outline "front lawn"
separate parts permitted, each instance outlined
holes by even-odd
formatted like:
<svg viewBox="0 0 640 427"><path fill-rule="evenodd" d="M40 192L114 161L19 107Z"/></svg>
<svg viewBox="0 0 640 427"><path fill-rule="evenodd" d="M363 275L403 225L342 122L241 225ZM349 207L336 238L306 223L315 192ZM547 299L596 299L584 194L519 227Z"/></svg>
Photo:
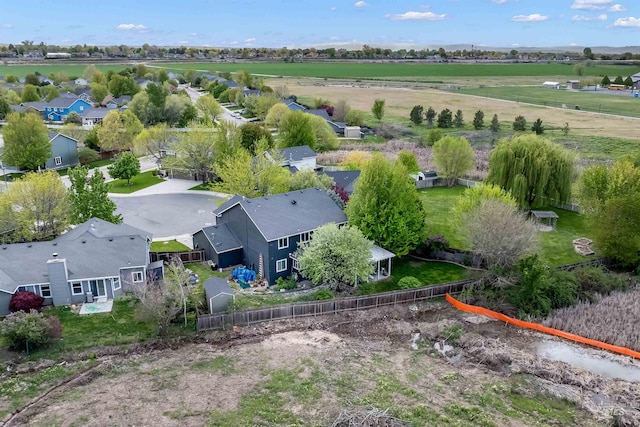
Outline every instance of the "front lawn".
<svg viewBox="0 0 640 427"><path fill-rule="evenodd" d="M207 191L213 191L213 188L214 184L212 183L206 182L208 183L201 183L195 186L188 189L188 190Z"/></svg>
<svg viewBox="0 0 640 427"><path fill-rule="evenodd" d="M154 185L164 181L151 173L155 171L147 171L137 175L131 179L131 185L127 185L127 180L119 179L121 180L115 180L108 183L110 193L114 193L129 194L134 192Z"/></svg>
<svg viewBox="0 0 640 427"><path fill-rule="evenodd" d="M470 249L465 244L460 230L452 224L451 210L457 202L458 198L467 188L462 186L455 186L453 187L437 187L429 189L421 190L419 192L425 211L428 235L442 235L450 242L450 247L460 249Z"/></svg>
<svg viewBox="0 0 640 427"><path fill-rule="evenodd" d="M188 251L191 249L182 243L181 243L174 239L175 240L163 241L155 241L151 243L151 252L181 252Z"/></svg>

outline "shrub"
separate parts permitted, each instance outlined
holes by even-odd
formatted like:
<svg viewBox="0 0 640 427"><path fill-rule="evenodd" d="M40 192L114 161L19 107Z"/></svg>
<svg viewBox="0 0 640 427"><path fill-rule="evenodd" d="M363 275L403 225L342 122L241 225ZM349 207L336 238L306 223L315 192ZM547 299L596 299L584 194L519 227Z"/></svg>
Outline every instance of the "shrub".
<svg viewBox="0 0 640 427"><path fill-rule="evenodd" d="M46 317L42 313L32 310L28 312L21 311L9 314L0 324L0 332L6 339L10 348L14 350L33 349L45 346L49 342L51 329L51 325Z"/></svg>
<svg viewBox="0 0 640 427"><path fill-rule="evenodd" d="M315 301L332 299L335 297L334 296L333 292L327 289L322 289L317 291L313 294L311 299Z"/></svg>
<svg viewBox="0 0 640 427"><path fill-rule="evenodd" d="M397 288L400 289L408 289L417 288L423 286L422 282L418 279L412 276L407 276L400 279L397 284Z"/></svg>
<svg viewBox="0 0 640 427"><path fill-rule="evenodd" d="M433 146L435 142L439 140L443 137L443 133L441 130L437 129L431 129L428 134L426 140L426 145L429 146Z"/></svg>
<svg viewBox="0 0 640 427"><path fill-rule="evenodd" d="M623 278L607 271L601 267L592 267L586 266L575 269L573 272L579 285L578 296L578 300L593 302L598 294L607 295L614 291L622 291L627 289L629 285Z"/></svg>
<svg viewBox="0 0 640 427"><path fill-rule="evenodd" d="M294 278L290 277L285 278L279 277L278 277L276 281L276 285L277 285L279 289L291 290L296 288L297 286L297 282Z"/></svg>
<svg viewBox="0 0 640 427"><path fill-rule="evenodd" d="M577 303L577 298L579 289L579 285L576 276L572 272L566 271L554 271L551 275L551 279L545 292L551 303L552 308L555 309L571 306Z"/></svg>
<svg viewBox="0 0 640 427"><path fill-rule="evenodd" d="M59 318L55 316L48 316L47 319L49 326L49 338L54 339L58 339L62 337L62 326Z"/></svg>
<svg viewBox="0 0 640 427"><path fill-rule="evenodd" d="M12 297L9 304L9 310L12 312L37 310L39 311L42 307L44 300L44 298L32 292L26 291L22 291L20 292L16 292Z"/></svg>
<svg viewBox="0 0 640 427"><path fill-rule="evenodd" d="M449 249L450 245L448 240L442 235L434 235L430 236L426 239L425 246L428 252L443 251Z"/></svg>

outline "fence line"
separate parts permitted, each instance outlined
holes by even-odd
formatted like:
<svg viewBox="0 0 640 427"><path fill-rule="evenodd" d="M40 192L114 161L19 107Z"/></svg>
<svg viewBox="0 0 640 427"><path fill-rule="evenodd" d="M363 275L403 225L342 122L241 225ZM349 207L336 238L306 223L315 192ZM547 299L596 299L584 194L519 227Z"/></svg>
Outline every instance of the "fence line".
<svg viewBox="0 0 640 427"><path fill-rule="evenodd" d="M393 291L371 295L280 305L256 309L251 309L231 312L198 316L196 327L197 332L213 329L226 329L232 326L245 326L257 323L283 319L341 313L342 312L368 309L404 303L412 303L418 301L442 297L448 294L459 294L475 280L466 280L406 290Z"/></svg>
<svg viewBox="0 0 640 427"><path fill-rule="evenodd" d="M206 258L204 249L197 249L195 250L186 251L180 252L151 252L150 254L151 262L162 261L170 262L172 260L177 257L184 263L202 262L206 261Z"/></svg>

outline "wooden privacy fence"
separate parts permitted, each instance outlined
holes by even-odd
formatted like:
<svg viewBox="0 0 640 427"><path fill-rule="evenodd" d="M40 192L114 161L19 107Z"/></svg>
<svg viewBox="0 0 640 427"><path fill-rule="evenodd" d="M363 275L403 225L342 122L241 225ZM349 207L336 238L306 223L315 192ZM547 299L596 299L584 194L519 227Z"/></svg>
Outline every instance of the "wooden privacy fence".
<svg viewBox="0 0 640 427"><path fill-rule="evenodd" d="M205 254L204 249L199 249L195 250L179 252L150 252L151 262L162 261L170 262L173 258L179 258L183 263L204 262L205 260Z"/></svg>
<svg viewBox="0 0 640 427"><path fill-rule="evenodd" d="M384 306L408 303L440 297L450 294L458 294L475 280L464 280L434 286L430 286L406 290L394 291L364 296L279 305L269 307L198 316L196 327L198 332L214 329L226 329L232 326L245 326L258 323L276 320L338 313L349 311L369 309Z"/></svg>

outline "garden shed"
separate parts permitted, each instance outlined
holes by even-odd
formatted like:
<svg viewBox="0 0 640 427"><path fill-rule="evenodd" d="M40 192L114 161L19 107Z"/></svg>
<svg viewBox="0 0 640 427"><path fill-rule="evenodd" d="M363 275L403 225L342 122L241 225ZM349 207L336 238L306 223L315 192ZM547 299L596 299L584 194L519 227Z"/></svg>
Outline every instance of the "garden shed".
<svg viewBox="0 0 640 427"><path fill-rule="evenodd" d="M557 223L557 220L559 217L555 212L551 211L531 211L532 216L539 225L540 231L555 231Z"/></svg>
<svg viewBox="0 0 640 427"><path fill-rule="evenodd" d="M230 286L228 281L224 278L216 277L212 277L205 281L203 285L208 306L211 314L221 312L225 312L230 302L234 301L234 293Z"/></svg>
<svg viewBox="0 0 640 427"><path fill-rule="evenodd" d="M375 267L374 272L370 279L374 281L384 279L390 276L391 272L391 260L395 255L395 254L387 250L376 245L374 245L370 250L370 259L374 266Z"/></svg>

